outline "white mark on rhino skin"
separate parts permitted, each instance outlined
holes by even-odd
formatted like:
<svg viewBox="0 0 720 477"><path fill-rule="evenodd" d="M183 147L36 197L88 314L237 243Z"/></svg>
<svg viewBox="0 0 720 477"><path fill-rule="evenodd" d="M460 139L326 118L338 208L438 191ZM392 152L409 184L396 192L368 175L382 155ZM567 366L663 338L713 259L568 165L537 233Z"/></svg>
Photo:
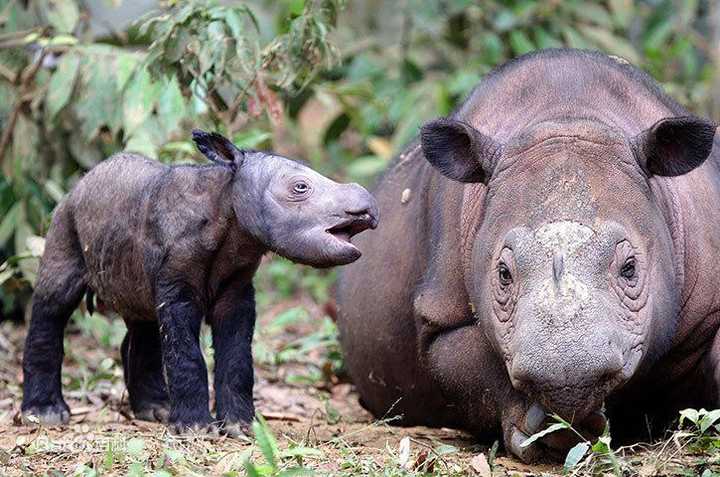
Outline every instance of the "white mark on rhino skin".
<svg viewBox="0 0 720 477"><path fill-rule="evenodd" d="M589 301L591 296L588 286L572 274L565 273L557 283L552 279L548 279L544 281L538 295L538 304L545 308L550 309L556 306L570 306L574 307L581 306Z"/></svg>
<svg viewBox="0 0 720 477"><path fill-rule="evenodd" d="M623 64L629 65L630 63L629 61L622 57L617 55L608 55L609 57L618 63Z"/></svg>
<svg viewBox="0 0 720 477"><path fill-rule="evenodd" d="M566 257L570 256L591 239L594 234L593 230L589 227L574 221L559 221L545 224L535 230L534 235L535 240L548 251L549 257L558 254ZM566 268L565 268L556 281L552 276L543 282L537 297L540 306L550 311L557 306L567 306L574 307L581 306L589 301L591 297L590 288Z"/></svg>
<svg viewBox="0 0 720 477"><path fill-rule="evenodd" d="M410 201L411 189L407 188L403 190L401 196L401 202L402 204L406 204Z"/></svg>
<svg viewBox="0 0 720 477"><path fill-rule="evenodd" d="M595 232L591 228L577 222L571 221L559 221L545 224L535 230L534 235L536 241L553 253L562 253L565 255L570 255L589 240Z"/></svg>

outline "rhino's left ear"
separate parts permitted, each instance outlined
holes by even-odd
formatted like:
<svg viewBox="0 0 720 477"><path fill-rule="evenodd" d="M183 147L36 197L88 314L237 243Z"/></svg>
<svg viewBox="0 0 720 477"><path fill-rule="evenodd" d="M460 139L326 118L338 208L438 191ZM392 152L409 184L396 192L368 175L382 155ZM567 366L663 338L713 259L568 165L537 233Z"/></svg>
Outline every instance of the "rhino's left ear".
<svg viewBox="0 0 720 477"><path fill-rule="evenodd" d="M421 128L421 144L425 158L446 177L461 182L488 182L502 149L501 145L490 137L482 133L469 124L457 120L441 118L429 122Z"/></svg>
<svg viewBox="0 0 720 477"><path fill-rule="evenodd" d="M192 138L200 151L204 155L211 161L233 168L240 167L244 158L244 153L239 149L229 140L216 132L210 133L197 129L192 130Z"/></svg>
<svg viewBox="0 0 720 477"><path fill-rule="evenodd" d="M702 164L710 154L713 147L716 125L706 120L691 116L667 118L660 120L651 127L637 135L631 142L641 166L648 174L663 176L679 176L691 171Z"/></svg>

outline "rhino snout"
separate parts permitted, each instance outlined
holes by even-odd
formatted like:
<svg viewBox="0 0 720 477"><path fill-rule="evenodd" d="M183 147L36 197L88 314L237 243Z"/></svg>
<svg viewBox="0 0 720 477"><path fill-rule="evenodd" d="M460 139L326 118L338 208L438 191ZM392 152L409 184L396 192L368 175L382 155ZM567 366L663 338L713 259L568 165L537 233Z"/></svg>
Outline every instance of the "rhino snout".
<svg viewBox="0 0 720 477"><path fill-rule="evenodd" d="M544 356L536 353L530 354L519 353L514 357L510 370L510 377L513 387L540 402L547 409L570 421L577 421L600 409L606 397L623 379L623 361L621 351L608 342L607 347L597 348L593 352L583 351L572 353L577 358L560 361L565 351L547 351Z"/></svg>
<svg viewBox="0 0 720 477"><path fill-rule="evenodd" d="M342 192L345 197L344 213L351 218L367 225L367 228L375 229L378 223L379 217L378 205L375 199L366 189L359 185L354 184L347 184Z"/></svg>

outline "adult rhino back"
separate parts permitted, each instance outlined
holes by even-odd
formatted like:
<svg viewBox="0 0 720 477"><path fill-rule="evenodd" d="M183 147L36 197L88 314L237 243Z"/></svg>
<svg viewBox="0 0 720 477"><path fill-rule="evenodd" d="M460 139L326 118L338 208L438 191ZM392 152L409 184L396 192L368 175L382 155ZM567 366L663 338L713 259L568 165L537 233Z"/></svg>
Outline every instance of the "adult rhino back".
<svg viewBox="0 0 720 477"><path fill-rule="evenodd" d="M342 271L339 286L339 328L349 370L364 403L376 416L402 414L404 423L463 427L481 436L501 429L507 448L527 461L570 447L575 442L572 434L556 434L528 447L519 444L545 425L547 413L559 413L591 437L603 431L608 414L672 416L681 405L716 405L719 344L713 344L719 322L715 288L720 260L712 251L720 244L720 190L717 152L713 153L715 125L692 115L664 93L650 77L626 63L598 53L573 50L549 50L518 58L488 75L451 117L432 121L423 127L419 145L411 146L392 166L375 190L384 220L376 233L361 238L364 258ZM668 398L647 400L655 389Z"/></svg>

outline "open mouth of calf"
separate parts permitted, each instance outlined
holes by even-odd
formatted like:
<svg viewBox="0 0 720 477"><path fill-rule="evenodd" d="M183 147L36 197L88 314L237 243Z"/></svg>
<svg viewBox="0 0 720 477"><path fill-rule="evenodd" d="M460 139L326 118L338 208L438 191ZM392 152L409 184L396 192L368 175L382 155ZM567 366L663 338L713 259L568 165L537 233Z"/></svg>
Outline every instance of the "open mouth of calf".
<svg viewBox="0 0 720 477"><path fill-rule="evenodd" d="M350 243L352 237L357 234L363 231L373 227L373 219L367 214L364 215L345 219L332 227L326 230L330 234L337 239L346 243Z"/></svg>

